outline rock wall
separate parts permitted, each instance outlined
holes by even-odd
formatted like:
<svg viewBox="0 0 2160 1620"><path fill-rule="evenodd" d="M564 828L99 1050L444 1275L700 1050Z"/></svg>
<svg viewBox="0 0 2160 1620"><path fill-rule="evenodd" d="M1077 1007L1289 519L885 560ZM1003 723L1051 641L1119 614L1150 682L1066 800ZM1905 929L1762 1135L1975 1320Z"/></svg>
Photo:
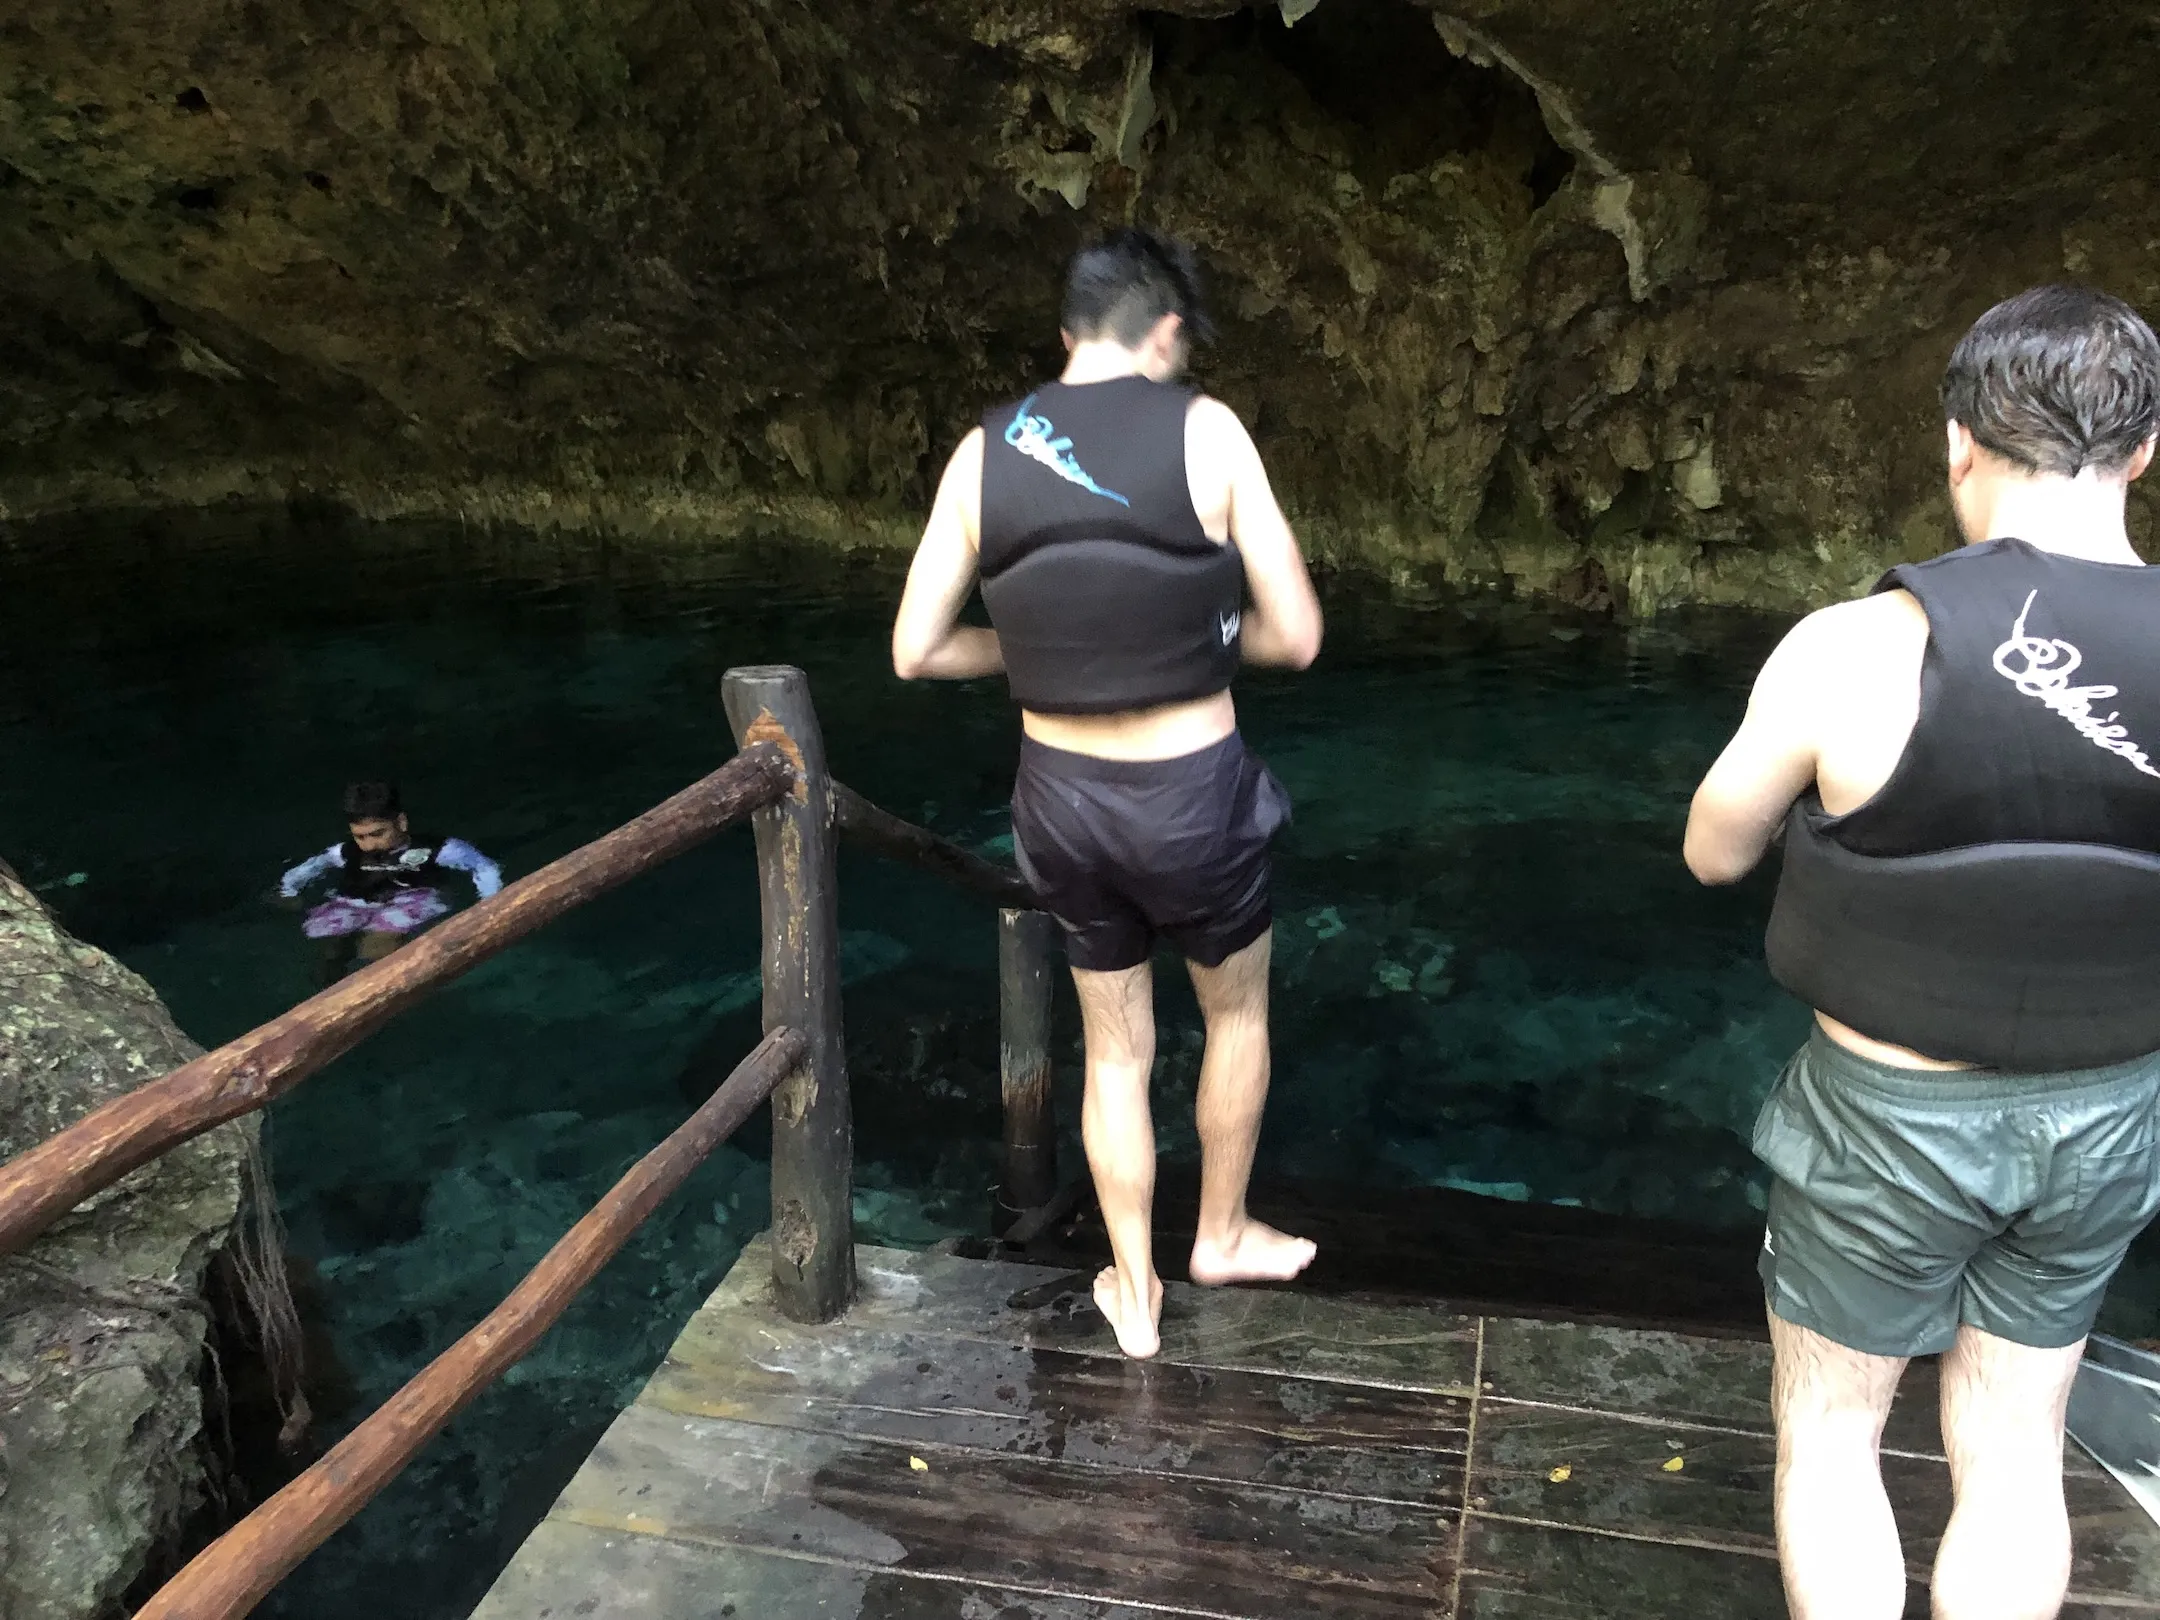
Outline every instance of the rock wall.
<svg viewBox="0 0 2160 1620"><path fill-rule="evenodd" d="M0 1258L0 1614L11 1620L84 1620L111 1615L154 1551L171 1542L203 1497L203 1475L196 1442L204 1420L199 1383L206 1324L204 1268L229 1234L238 1207L248 1128L234 1124L175 1150L89 1201L20 1256ZM102 1103L197 1055L146 984L104 953L74 940L0 866L0 1161L22 1151Z"/></svg>
<svg viewBox="0 0 2160 1620"><path fill-rule="evenodd" d="M1992 300L2045 277L2083 276L2160 307L2160 237L2140 76L2156 22L2133 6L1816 0L1739 12L1708 0L1158 0L529 0L120 0L95 8L16 0L0 34L0 502L16 515L86 504L324 495L372 512L430 512L712 537L759 513L839 536L906 542L943 456L982 404L1055 363L1056 271L1086 233L1128 218L1166 225L1201 244L1227 319L1201 376L1253 422L1289 507L1318 551L1392 572L1520 583L1645 614L1680 599L1798 605L1852 591L1884 563L1947 543L1933 383L1961 326Z"/></svg>

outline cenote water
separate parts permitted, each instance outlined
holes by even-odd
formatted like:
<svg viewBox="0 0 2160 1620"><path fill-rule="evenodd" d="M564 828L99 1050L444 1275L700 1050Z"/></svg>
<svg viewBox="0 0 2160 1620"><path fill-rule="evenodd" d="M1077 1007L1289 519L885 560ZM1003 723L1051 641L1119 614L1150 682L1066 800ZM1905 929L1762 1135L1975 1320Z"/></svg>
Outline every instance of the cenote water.
<svg viewBox="0 0 2160 1620"><path fill-rule="evenodd" d="M427 526L368 526L283 512L42 524L0 537L0 850L78 932L146 975L197 1041L219 1044L310 993L312 960L292 916L264 902L280 869L338 835L337 792L353 776L397 777L420 829L470 838L517 876L600 834L714 768L731 750L718 689L730 664L786 660L809 671L836 772L874 800L988 853L1002 853L1017 722L996 684L902 686L884 660L902 566L762 537L712 553ZM1767 882L1700 891L1676 856L1689 792L1733 724L1778 620L1697 614L1632 628L1494 597L1390 592L1325 580L1329 643L1309 676L1247 678L1238 698L1245 731L1296 797L1297 819L1278 846L1277 1063L1262 1171L1370 1185L1435 1185L1725 1226L1756 1220L1763 1193L1745 1141L1755 1108L1805 1023L1759 965ZM272 1110L268 1130L293 1246L336 1359L319 1438L332 1439L490 1309L624 1168L668 1132L757 1037L756 904L748 835L738 830L562 921L395 1022ZM768 1177L754 1126L657 1214L556 1329L260 1612L321 1620L461 1617L764 1217ZM841 906L863 1239L911 1247L985 1230L998 1141L994 935L988 908L911 871L844 856ZM1199 1023L1177 975L1163 974L1158 1116L1167 1153L1189 1154ZM2160 1270L2148 1247L2119 1283L2110 1326L2150 1333ZM1064 1120L1075 1120L1076 1030L1067 1016L1060 1055Z"/></svg>

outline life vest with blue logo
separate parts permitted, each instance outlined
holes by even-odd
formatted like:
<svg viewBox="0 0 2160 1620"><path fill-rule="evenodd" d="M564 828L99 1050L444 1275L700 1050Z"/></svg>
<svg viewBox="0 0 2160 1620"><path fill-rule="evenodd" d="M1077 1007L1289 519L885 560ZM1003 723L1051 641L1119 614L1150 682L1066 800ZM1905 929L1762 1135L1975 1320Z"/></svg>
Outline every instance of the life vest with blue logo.
<svg viewBox="0 0 2160 1620"><path fill-rule="evenodd" d="M1024 708L1043 713L1092 714L1138 710L1204 697L1229 688L1237 669L1246 576L1237 547L1210 540L1192 504L1186 470L1185 423L1193 392L1136 376L1078 385L1050 382L1023 400L986 412L980 531L980 572L983 600L1000 639L1011 695Z"/></svg>
<svg viewBox="0 0 2160 1620"><path fill-rule="evenodd" d="M1766 942L1770 971L1793 994L1862 1034L1933 1057L2023 1073L2098 1067L2160 1050L2160 569L2071 559L2004 538L1889 571L1876 588L1909 590L1926 612L1929 628L1915 729L1889 779L1864 805L1830 816L1812 791L1793 808L1785 832L1783 870Z"/></svg>

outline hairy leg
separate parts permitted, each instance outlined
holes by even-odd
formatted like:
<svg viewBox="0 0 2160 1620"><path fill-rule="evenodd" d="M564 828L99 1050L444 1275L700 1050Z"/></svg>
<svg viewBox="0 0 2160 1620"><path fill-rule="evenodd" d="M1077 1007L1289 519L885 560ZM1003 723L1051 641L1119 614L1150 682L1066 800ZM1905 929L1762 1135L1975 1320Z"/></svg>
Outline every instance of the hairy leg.
<svg viewBox="0 0 2160 1620"><path fill-rule="evenodd" d="M1095 1301L1113 1327L1122 1350L1135 1357L1151 1357L1158 1350L1162 1288L1153 1264L1151 1218L1155 1173L1155 1148L1149 1092L1155 1044L1151 968L1146 963L1113 973L1073 969L1085 1031L1086 1077L1083 1111L1083 1139L1113 1255L1113 1265L1097 1276Z"/></svg>
<svg viewBox="0 0 2160 1620"><path fill-rule="evenodd" d="M1777 1538L1788 1603L1794 1620L1898 1620L1905 1608L1907 1579L1894 1518L1880 1475L1878 1444L1906 1359L1864 1354L1770 1314L1774 1355L1773 1408L1777 1426L1776 1499Z"/></svg>
<svg viewBox="0 0 2160 1620"><path fill-rule="evenodd" d="M2034 1349L1965 1326L1941 1362L1941 1416L1954 1493L1953 1515L1938 1550L1932 1585L1935 1620L2050 1620L2059 1612L2070 1577L2071 1543L2061 1473L2066 1405L2085 1343L2058 1349Z"/></svg>
<svg viewBox="0 0 2160 1620"><path fill-rule="evenodd" d="M1313 1259L1316 1247L1308 1240L1288 1236L1248 1216L1245 1202L1271 1071L1268 1023L1268 988L1272 935L1272 929L1214 968L1187 964L1206 1025L1206 1043L1196 1101L1196 1119L1203 1152L1201 1203L1189 1274L1194 1283L1215 1284L1253 1280L1284 1280L1299 1274Z"/></svg>

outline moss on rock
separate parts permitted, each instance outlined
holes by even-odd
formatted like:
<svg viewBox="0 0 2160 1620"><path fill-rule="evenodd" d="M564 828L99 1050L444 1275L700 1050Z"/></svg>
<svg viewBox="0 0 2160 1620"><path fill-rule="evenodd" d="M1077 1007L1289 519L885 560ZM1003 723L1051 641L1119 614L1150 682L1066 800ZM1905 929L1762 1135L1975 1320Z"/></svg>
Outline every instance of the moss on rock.
<svg viewBox="0 0 2160 1620"><path fill-rule="evenodd" d="M203 1419L199 1380L205 1335L204 1270L236 1219L250 1127L235 1124L177 1148L87 1201L19 1256L0 1257L0 1612L13 1620L85 1620L117 1613L122 1594L200 1502L204 1480L197 1442ZM146 983L103 952L75 940L0 866L0 1160L14 1156L103 1103L197 1055Z"/></svg>

